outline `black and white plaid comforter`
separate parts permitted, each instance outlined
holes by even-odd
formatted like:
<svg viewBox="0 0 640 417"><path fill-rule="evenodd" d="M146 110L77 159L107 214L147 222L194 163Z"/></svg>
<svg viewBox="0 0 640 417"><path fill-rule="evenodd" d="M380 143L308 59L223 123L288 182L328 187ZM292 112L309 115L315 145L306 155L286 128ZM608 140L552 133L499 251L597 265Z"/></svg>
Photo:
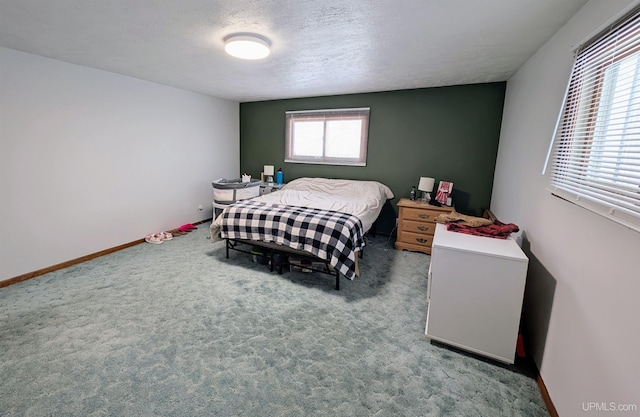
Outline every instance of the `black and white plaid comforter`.
<svg viewBox="0 0 640 417"><path fill-rule="evenodd" d="M348 214L324 210L258 202L248 200L235 203L225 208L222 214L221 238L274 242L294 249L306 251L326 261L347 278L352 280L356 273L356 253L365 247L363 226L359 218Z"/></svg>

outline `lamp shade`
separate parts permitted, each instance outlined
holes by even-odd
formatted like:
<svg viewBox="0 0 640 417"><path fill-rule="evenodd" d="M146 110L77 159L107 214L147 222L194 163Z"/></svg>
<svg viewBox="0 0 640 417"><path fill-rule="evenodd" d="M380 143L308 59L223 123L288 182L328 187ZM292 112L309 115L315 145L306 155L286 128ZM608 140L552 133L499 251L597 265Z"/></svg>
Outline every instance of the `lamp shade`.
<svg viewBox="0 0 640 417"><path fill-rule="evenodd" d="M418 189L418 190L426 192L431 192L433 189L435 180L433 179L435 178L425 177L421 177L419 182Z"/></svg>
<svg viewBox="0 0 640 417"><path fill-rule="evenodd" d="M270 165L264 165L264 167L263 171L265 176L273 176L274 174L274 166Z"/></svg>

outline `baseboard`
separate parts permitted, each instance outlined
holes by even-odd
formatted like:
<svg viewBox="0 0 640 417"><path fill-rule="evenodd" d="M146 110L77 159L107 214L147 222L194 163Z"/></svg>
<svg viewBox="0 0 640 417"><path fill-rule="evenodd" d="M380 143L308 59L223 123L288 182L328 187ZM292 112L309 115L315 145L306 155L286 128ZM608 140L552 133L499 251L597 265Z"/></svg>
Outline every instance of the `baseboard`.
<svg viewBox="0 0 640 417"><path fill-rule="evenodd" d="M146 242L144 239L139 239L134 241L117 246L77 258L51 266L24 274L15 277L0 281L0 288L6 287L10 285L43 275L47 273L62 269L103 256L115 252ZM206 219L192 224L196 225L201 224L211 221L213 219Z"/></svg>
<svg viewBox="0 0 640 417"><path fill-rule="evenodd" d="M128 243L77 258L58 264L34 271L5 280L0 281L0 288L4 287L23 281L51 272L72 266L84 262L136 245L145 242L144 238Z"/></svg>
<svg viewBox="0 0 640 417"><path fill-rule="evenodd" d="M537 385L550 417L560 417L552 401L537 364L531 355L530 355L526 338L520 332L518 340L518 346L517 351L521 352L517 354L518 357L522 357L526 362L526 369L530 370L529 376L534 377Z"/></svg>
<svg viewBox="0 0 640 417"><path fill-rule="evenodd" d="M544 402L551 417L560 417L551 399L548 391L540 373L538 371L536 379L536 382L539 388Z"/></svg>

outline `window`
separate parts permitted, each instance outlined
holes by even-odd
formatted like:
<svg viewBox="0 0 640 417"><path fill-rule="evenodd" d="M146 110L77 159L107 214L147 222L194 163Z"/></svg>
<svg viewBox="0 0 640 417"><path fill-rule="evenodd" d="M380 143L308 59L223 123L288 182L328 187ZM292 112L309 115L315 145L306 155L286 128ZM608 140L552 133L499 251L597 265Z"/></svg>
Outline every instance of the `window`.
<svg viewBox="0 0 640 417"><path fill-rule="evenodd" d="M320 164L366 166L369 116L370 108L355 108L353 109L342 109L286 112L285 162Z"/></svg>
<svg viewBox="0 0 640 417"><path fill-rule="evenodd" d="M549 152L545 169L550 169L550 190L554 194L634 229L640 231L640 9L635 9L595 38L578 48L563 107Z"/></svg>

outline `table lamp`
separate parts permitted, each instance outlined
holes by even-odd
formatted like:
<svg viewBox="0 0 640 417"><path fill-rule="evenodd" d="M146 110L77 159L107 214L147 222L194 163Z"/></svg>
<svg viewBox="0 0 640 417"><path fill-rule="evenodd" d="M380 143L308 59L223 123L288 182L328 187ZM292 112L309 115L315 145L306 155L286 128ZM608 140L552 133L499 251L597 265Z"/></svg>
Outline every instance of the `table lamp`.
<svg viewBox="0 0 640 417"><path fill-rule="evenodd" d="M274 167L273 165L264 165L263 171L267 183L273 183Z"/></svg>
<svg viewBox="0 0 640 417"><path fill-rule="evenodd" d="M434 186L434 182L435 182L434 178L426 177L420 177L418 188L419 191L422 191L422 202L426 203L431 200L430 194L432 191Z"/></svg>

